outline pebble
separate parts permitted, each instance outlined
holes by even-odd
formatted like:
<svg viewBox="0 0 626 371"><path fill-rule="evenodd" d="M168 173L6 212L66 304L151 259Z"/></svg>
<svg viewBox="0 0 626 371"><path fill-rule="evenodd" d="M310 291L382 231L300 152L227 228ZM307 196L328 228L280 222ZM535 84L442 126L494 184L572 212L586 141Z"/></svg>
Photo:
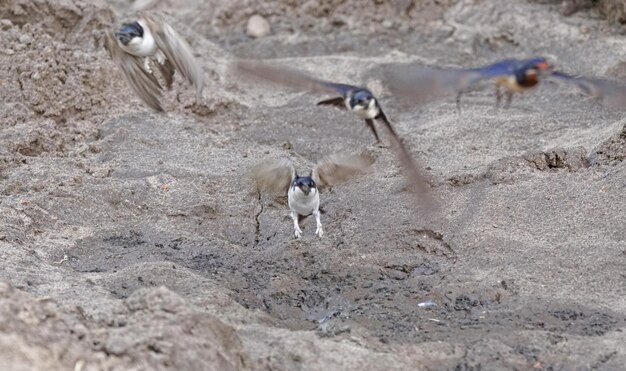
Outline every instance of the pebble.
<svg viewBox="0 0 626 371"><path fill-rule="evenodd" d="M255 38L260 38L269 35L271 31L271 27L269 22L263 17L257 14L255 14L248 19L247 28L246 32L248 36Z"/></svg>
<svg viewBox="0 0 626 371"><path fill-rule="evenodd" d="M13 23L8 19L1 19L0 22L0 28L3 30L7 30L13 27Z"/></svg>

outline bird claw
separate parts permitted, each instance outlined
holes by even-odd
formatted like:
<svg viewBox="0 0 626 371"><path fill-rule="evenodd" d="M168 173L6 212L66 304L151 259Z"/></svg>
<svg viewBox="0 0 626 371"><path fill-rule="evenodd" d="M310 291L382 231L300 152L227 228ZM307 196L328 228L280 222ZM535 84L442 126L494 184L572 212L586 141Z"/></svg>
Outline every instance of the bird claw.
<svg viewBox="0 0 626 371"><path fill-rule="evenodd" d="M319 238L323 238L322 237L324 233L323 229L321 226L316 229L316 236L317 234Z"/></svg>
<svg viewBox="0 0 626 371"><path fill-rule="evenodd" d="M300 238L302 234L302 230L300 229L295 229L295 235L298 240Z"/></svg>

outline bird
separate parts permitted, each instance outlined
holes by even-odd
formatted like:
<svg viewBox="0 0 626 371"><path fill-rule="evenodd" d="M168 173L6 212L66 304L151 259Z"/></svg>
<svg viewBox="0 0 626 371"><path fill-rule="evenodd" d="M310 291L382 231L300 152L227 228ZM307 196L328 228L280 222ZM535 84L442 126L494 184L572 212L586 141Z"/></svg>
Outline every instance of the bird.
<svg viewBox="0 0 626 371"><path fill-rule="evenodd" d="M339 184L366 172L374 162L374 158L367 154L335 154L324 157L317 163L309 174L304 176L298 174L292 161L286 158L273 159L264 161L258 164L251 170L250 175L256 182L258 192L268 192L287 196L290 215L293 221L295 237L299 239L303 234L298 223L302 218L313 215L316 221L316 235L321 238L324 233L320 215L320 201L319 190Z"/></svg>
<svg viewBox="0 0 626 371"><path fill-rule="evenodd" d="M198 100L201 96L204 85L203 72L188 43L167 23L158 16L144 12L140 12L134 21L122 24L117 30L106 32L105 47L113 61L122 72L133 91L149 106L156 111L164 111L158 99L163 89L151 66L155 66L161 75L168 90L172 85L175 71L177 71L195 87Z"/></svg>
<svg viewBox="0 0 626 371"><path fill-rule="evenodd" d="M526 59L506 59L486 66L475 68L455 68L443 69L428 67L416 67L406 66L387 68L384 81L394 96L407 97L414 103L425 103L440 96L451 94L456 94L456 100L457 110L460 111L460 99L464 91L486 80L494 81L496 86L496 106L499 106L502 96L500 88L505 88L506 102L506 107L510 106L513 94L530 90L546 79L555 80L575 85L587 95L603 100L606 104L614 106L623 106L626 102L626 87L620 84L605 80L570 75L556 70L554 64L544 57L534 57Z"/></svg>
<svg viewBox="0 0 626 371"><path fill-rule="evenodd" d="M429 207L432 206L432 198L427 196L430 186L420 167L412 157L408 149L389 121L376 97L367 88L348 84L330 82L312 77L305 73L294 69L269 64L258 61L240 60L235 62L234 69L238 74L246 75L258 80L258 79L292 88L313 92L331 94L336 96L317 102L318 106L333 106L353 112L358 118L363 119L375 138L377 144L381 141L375 126L375 121L381 123L388 133L401 164L404 168L411 187Z"/></svg>

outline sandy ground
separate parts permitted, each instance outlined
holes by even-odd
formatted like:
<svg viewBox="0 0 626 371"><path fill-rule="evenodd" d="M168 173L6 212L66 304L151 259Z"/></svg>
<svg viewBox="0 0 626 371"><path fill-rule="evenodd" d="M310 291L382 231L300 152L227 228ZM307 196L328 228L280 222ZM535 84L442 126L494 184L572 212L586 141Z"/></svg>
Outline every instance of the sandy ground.
<svg viewBox="0 0 626 371"><path fill-rule="evenodd" d="M605 108L567 87L547 83L532 93L517 98L510 109L496 109L491 87L465 95L462 114L456 113L452 97L421 107L403 107L382 87L381 74L384 64L402 63L474 66L501 58L541 54L556 57L564 71L626 80L626 44L622 26L611 24L593 7L564 18L557 2L455 0L441 1L289 0L229 2L178 0L96 3L73 0L6 0L0 3L0 194L0 370L61 369L288 369L619 370L626 366L626 123L623 112ZM374 146L365 126L349 114L313 106L320 96L253 84L229 73L228 63L234 56L265 58L313 72L320 77L350 83L365 83L379 96L389 118L429 172L441 209L433 215L414 205L390 148ZM139 6L161 10L197 51L209 84L198 104L191 88L179 80L162 99L168 113L151 113L130 91L102 47L102 32L125 19ZM377 158L372 175L322 194L326 235L318 240L313 219L304 221L304 239L295 241L284 198L257 197L245 172L259 160L286 155L306 169L326 153L367 150ZM258 12L272 23L272 34L259 40L245 36L246 19ZM428 309L417 305L429 300L437 305Z"/></svg>

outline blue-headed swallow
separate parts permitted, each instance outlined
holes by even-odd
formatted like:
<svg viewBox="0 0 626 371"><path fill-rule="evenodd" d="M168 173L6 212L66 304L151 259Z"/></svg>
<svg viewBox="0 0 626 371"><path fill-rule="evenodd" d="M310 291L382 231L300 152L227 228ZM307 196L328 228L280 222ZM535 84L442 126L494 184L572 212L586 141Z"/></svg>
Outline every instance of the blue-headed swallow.
<svg viewBox="0 0 626 371"><path fill-rule="evenodd" d="M265 161L254 167L251 172L251 176L256 182L258 191L276 193L282 195L287 195L290 214L294 224L294 231L296 238L300 238L302 234L299 224L300 218L312 215L316 218L316 234L321 238L324 233L319 210L320 201L319 190L348 181L348 180L366 172L370 168L374 161L372 157L366 154L354 155L341 155L340 154L325 157L317 163L308 176L300 176L296 171L295 167L291 161L285 158Z"/></svg>
<svg viewBox="0 0 626 371"><path fill-rule="evenodd" d="M105 47L113 61L122 72L133 91L149 106L157 111L163 110L158 98L163 88L154 74L152 66L159 70L167 88L171 88L174 74L176 70L188 80L196 89L197 99L201 96L204 84L203 71L194 56L190 46L173 28L159 17L143 12L132 22L123 24L118 30L106 32L106 38Z"/></svg>

